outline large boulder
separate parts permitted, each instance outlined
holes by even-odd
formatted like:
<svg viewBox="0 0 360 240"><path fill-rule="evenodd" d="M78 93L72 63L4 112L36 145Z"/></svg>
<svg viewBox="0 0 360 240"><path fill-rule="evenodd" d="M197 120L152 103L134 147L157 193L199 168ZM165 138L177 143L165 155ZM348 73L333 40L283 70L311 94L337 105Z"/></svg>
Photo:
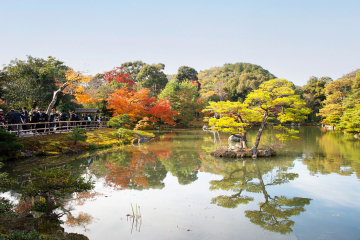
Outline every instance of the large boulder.
<svg viewBox="0 0 360 240"><path fill-rule="evenodd" d="M228 139L228 141L236 142L240 142L242 139L238 137L234 136L236 135L231 135Z"/></svg>

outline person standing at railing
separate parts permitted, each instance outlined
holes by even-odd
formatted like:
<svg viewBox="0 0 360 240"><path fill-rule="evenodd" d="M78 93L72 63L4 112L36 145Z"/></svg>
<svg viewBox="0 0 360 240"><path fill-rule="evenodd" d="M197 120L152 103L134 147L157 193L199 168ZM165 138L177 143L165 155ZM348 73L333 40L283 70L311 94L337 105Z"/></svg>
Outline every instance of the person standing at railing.
<svg viewBox="0 0 360 240"><path fill-rule="evenodd" d="M13 109L11 109L11 122L14 124L20 124L24 122L22 118L21 114ZM14 131L19 130L17 131L22 131L22 125L18 125L16 126L12 126L12 130Z"/></svg>
<svg viewBox="0 0 360 240"><path fill-rule="evenodd" d="M82 114L81 117L81 121L84 121L81 123L82 127L82 128L86 128L86 125L85 127L86 123L87 122L83 122L87 120L87 119L86 115Z"/></svg>
<svg viewBox="0 0 360 240"><path fill-rule="evenodd" d="M44 109L40 109L39 117L38 121L39 123L43 123L48 122L48 116L45 112L44 114ZM37 131L39 132L44 132L45 124L38 124L38 128L39 128L41 129Z"/></svg>
<svg viewBox="0 0 360 240"><path fill-rule="evenodd" d="M0 109L0 126L3 130L4 128L4 126L3 126L5 123L5 117L3 113L3 109Z"/></svg>
<svg viewBox="0 0 360 240"><path fill-rule="evenodd" d="M76 121L76 116L74 112L75 111L69 111L70 119L68 120L72 122ZM74 123L70 123L70 126L75 126L75 124Z"/></svg>
<svg viewBox="0 0 360 240"><path fill-rule="evenodd" d="M87 120L89 121L87 125L90 126L92 120L93 120L89 112L87 115Z"/></svg>
<svg viewBox="0 0 360 240"><path fill-rule="evenodd" d="M58 115L55 110L54 107L51 111L50 116L49 123L50 121L50 132L54 132L55 123L58 116Z"/></svg>
<svg viewBox="0 0 360 240"><path fill-rule="evenodd" d="M62 110L59 118L60 121L67 121L68 116L67 115L64 110ZM62 126L61 129L64 129L64 126L68 125L65 123L61 123Z"/></svg>
<svg viewBox="0 0 360 240"><path fill-rule="evenodd" d="M24 123L29 123L29 114L26 108L27 107L23 107L22 109L24 117L26 117L24 119Z"/></svg>
<svg viewBox="0 0 360 240"><path fill-rule="evenodd" d="M8 124L12 124L11 113L12 115L11 111L12 107L11 106L9 107L10 111L6 113L8 114L5 115L5 120L7 123ZM11 131L12 129L12 127L10 126L8 126L8 131Z"/></svg>
<svg viewBox="0 0 360 240"><path fill-rule="evenodd" d="M34 108L33 111L31 113L30 123L37 123L39 121L38 118L38 114L36 110ZM36 132L37 126L38 125L35 124L31 125L31 128L34 129L35 133Z"/></svg>

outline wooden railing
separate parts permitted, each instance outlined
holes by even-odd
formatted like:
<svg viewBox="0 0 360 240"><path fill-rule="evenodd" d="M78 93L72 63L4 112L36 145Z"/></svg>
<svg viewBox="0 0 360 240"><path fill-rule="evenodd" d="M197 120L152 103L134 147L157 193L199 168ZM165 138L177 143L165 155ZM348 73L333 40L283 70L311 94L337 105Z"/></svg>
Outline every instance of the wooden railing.
<svg viewBox="0 0 360 240"><path fill-rule="evenodd" d="M38 135L56 133L67 132L72 131L72 127L85 128L89 130L94 129L107 128L108 126L106 121L89 121L83 120L85 121L66 121L48 122L32 123L10 124L0 125L2 127L7 131L11 133L15 133L19 137L34 136Z"/></svg>

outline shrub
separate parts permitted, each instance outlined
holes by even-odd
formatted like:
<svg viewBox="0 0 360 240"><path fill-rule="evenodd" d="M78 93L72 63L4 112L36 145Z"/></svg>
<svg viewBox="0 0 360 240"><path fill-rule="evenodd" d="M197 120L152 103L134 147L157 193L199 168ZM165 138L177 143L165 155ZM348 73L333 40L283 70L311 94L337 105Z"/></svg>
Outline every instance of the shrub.
<svg viewBox="0 0 360 240"><path fill-rule="evenodd" d="M29 232L25 232L17 230L13 232L8 236L7 237L1 236L0 235L0 240L52 240L55 238L49 237L41 236L40 233L35 230L33 230Z"/></svg>
<svg viewBox="0 0 360 240"><path fill-rule="evenodd" d="M65 137L66 139L74 141L74 145L75 145L77 141L86 141L87 137L86 133L86 129L82 128L73 127L72 132L68 133L69 134Z"/></svg>
<svg viewBox="0 0 360 240"><path fill-rule="evenodd" d="M0 161L2 157L3 159L13 156L15 153L23 148L23 145L18 143L16 143L17 139L17 136L8 132L3 129L0 128Z"/></svg>

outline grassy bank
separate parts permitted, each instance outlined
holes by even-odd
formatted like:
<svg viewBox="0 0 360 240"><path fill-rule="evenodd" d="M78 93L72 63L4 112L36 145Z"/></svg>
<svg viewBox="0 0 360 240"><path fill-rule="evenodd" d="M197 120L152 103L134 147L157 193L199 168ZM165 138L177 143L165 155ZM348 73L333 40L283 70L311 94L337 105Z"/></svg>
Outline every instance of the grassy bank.
<svg viewBox="0 0 360 240"><path fill-rule="evenodd" d="M90 131L86 133L88 139L84 142L77 142L74 146L74 141L69 140L65 139L68 133L61 133L44 135L32 137L21 138L17 140L17 142L24 145L22 152L30 152L36 155L55 155L73 153L97 149L106 148L117 146L130 143L133 139L138 137L134 134L139 134L145 137L154 137L154 134L142 131L136 130L129 130L129 134L124 135L121 139L117 135L113 135L114 129L108 128L104 128L102 129L97 129Z"/></svg>

